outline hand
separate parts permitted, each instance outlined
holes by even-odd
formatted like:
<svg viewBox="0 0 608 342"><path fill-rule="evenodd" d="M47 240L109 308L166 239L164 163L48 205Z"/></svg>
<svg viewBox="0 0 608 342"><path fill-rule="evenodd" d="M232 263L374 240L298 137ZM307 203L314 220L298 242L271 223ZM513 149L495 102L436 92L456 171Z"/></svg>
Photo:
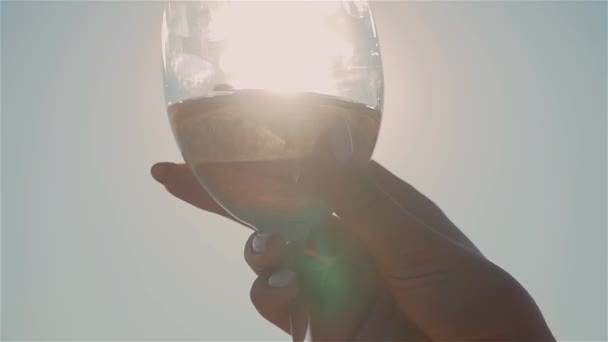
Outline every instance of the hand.
<svg viewBox="0 0 608 342"><path fill-rule="evenodd" d="M554 339L533 299L514 278L484 257L474 245L442 212L435 204L408 184L399 179L376 163L371 161L367 170L350 172L331 172L341 177L326 177L326 183L319 187L325 197L339 217L330 219L327 230L343 243L344 249L353 251L347 275L352 278L350 306L339 317L328 320L312 319L313 338L320 340L438 340L446 341L503 340L533 341ZM291 252L279 236L254 233L245 246L245 259L258 276L252 287L251 298L258 311L267 319L288 333L292 332L290 318L299 289L299 279L294 270L286 269L285 263ZM214 202L198 184L184 164L159 163L152 168L153 177L161 183L175 196L205 210L234 219Z"/></svg>

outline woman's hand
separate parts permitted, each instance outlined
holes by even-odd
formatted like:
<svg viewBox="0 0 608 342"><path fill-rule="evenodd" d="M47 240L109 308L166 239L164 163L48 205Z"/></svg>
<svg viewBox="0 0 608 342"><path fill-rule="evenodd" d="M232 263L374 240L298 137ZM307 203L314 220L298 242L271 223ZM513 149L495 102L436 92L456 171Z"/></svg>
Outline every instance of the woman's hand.
<svg viewBox="0 0 608 342"><path fill-rule="evenodd" d="M554 340L535 302L520 284L506 272L485 258L467 237L426 197L376 163L372 161L366 170L350 168L327 173L319 190L340 218L331 217L326 229L344 249L352 251L345 267L349 290L326 300L343 305L344 310L333 312L331 318L311 317L314 340L439 340L459 341L482 340ZM255 232L245 246L245 259L258 276L252 287L251 299L262 316L289 333L295 328L290 321L300 289L300 279L295 269L289 269L290 249L279 236ZM199 185L186 166L182 164L160 163L153 166L152 175L173 195L202 209L233 219ZM345 301L341 296L351 296Z"/></svg>

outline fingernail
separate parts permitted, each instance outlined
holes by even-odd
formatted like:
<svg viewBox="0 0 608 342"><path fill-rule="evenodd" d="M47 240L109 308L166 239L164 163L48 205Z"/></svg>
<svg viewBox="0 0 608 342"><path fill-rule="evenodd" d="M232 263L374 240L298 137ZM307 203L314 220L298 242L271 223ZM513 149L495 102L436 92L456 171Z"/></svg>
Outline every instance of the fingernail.
<svg viewBox="0 0 608 342"><path fill-rule="evenodd" d="M169 169L172 165L171 163L158 163L154 165L153 164L151 171L152 177L157 181L160 183L164 183L165 180L168 173Z"/></svg>
<svg viewBox="0 0 608 342"><path fill-rule="evenodd" d="M347 123L343 119L339 118L332 126L329 133L329 140L334 157L339 164L345 164L349 162L352 157L353 153L352 138L350 130Z"/></svg>
<svg viewBox="0 0 608 342"><path fill-rule="evenodd" d="M287 270L282 270L274 273L269 277L268 281L268 285L271 287L283 287L285 286L294 278L295 274L293 271Z"/></svg>
<svg viewBox="0 0 608 342"><path fill-rule="evenodd" d="M257 233L256 233L252 241L252 248L254 252L258 253L262 253L266 250L266 246L268 241L272 235L271 233L267 232L259 232Z"/></svg>

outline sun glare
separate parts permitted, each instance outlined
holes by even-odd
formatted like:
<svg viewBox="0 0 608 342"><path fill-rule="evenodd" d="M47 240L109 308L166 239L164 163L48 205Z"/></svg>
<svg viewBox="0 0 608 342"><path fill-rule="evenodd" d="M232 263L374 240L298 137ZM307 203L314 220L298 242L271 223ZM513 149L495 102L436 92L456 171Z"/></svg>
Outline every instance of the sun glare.
<svg viewBox="0 0 608 342"><path fill-rule="evenodd" d="M163 16L162 38L163 64L168 103L185 99L234 91L253 89L276 91L284 93L311 92L346 98L377 107L382 75L377 39L374 33L368 3L364 1L276 1L272 2L230 1L178 1L168 3Z"/></svg>
<svg viewBox="0 0 608 342"><path fill-rule="evenodd" d="M256 3L241 2L237 4L222 6L212 13L209 34L211 39L224 40L226 44L219 58L219 65L229 83L236 89L254 88L281 91L292 91L305 90L331 94L336 92L336 79L332 71L337 62L347 66L353 54L353 48L343 35L336 31L336 24L330 20L331 15L337 11L340 2L326 2Z"/></svg>

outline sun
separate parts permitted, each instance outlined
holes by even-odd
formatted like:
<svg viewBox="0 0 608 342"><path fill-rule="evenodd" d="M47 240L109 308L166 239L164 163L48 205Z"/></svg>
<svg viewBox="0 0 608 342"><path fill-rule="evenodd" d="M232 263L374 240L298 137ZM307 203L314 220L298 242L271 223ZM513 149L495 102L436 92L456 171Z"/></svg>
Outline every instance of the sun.
<svg viewBox="0 0 608 342"><path fill-rule="evenodd" d="M337 32L334 22L330 20L332 15L338 11L340 2L325 2L250 3L244 2L223 6L211 14L210 23L210 36L225 40L225 46L220 54L219 65L228 83L236 89L263 89L279 91L311 91L334 95L337 91L336 77L333 71L337 66L343 67L352 61L353 47L343 33Z"/></svg>

